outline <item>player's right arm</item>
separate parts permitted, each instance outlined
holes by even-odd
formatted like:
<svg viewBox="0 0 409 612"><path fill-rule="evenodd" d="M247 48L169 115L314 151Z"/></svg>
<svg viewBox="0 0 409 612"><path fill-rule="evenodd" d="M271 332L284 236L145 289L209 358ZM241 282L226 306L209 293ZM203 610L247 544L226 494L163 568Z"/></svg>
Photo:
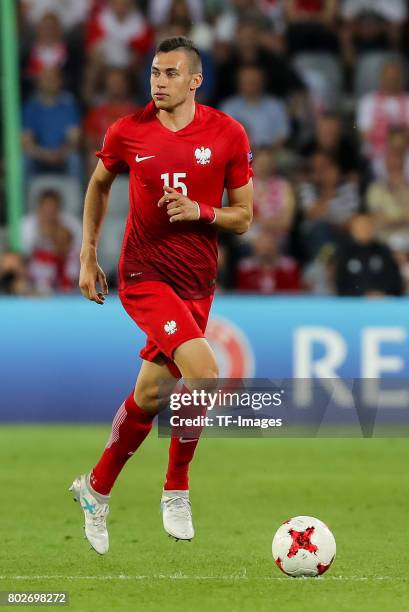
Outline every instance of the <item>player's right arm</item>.
<svg viewBox="0 0 409 612"><path fill-rule="evenodd" d="M83 237L80 258L80 274L79 285L82 295L88 299L99 304L103 304L108 288L105 275L97 260L97 247L104 219L107 209L110 189L116 175L107 170L103 162L100 159L88 185L85 199L83 221ZM97 283L101 289L97 293Z"/></svg>

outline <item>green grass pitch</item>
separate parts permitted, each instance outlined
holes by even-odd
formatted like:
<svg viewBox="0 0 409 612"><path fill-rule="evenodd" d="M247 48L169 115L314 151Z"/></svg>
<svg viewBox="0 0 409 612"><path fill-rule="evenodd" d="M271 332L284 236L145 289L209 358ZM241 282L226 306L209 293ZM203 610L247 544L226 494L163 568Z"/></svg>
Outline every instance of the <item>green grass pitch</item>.
<svg viewBox="0 0 409 612"><path fill-rule="evenodd" d="M409 549L408 542L409 472L409 450L407 439L348 439L276 440L268 439L202 440L191 471L191 493L197 537L191 543L170 541L162 530L159 501L166 461L168 440L158 440L156 430L127 465L113 492L109 524L112 550L104 558L92 553L82 535L82 519L78 505L73 503L67 490L73 477L92 466L108 436L109 426L4 426L0 428L0 492L1 508L0 537L0 590L69 591L71 610L206 611L340 611L409 610ZM314 579L289 579L279 572L271 560L271 536L282 521L297 514L314 515L328 523L337 538L338 557L327 575Z"/></svg>

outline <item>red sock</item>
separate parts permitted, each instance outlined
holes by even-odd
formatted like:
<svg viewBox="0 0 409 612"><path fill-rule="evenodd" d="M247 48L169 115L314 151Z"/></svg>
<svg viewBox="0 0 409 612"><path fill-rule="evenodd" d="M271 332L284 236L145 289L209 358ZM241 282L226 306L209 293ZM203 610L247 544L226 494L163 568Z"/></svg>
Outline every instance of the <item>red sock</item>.
<svg viewBox="0 0 409 612"><path fill-rule="evenodd" d="M189 484L188 472L190 463L192 461L199 439L178 438L171 438L169 450L169 457L168 468L164 488L166 490L188 490Z"/></svg>
<svg viewBox="0 0 409 612"><path fill-rule="evenodd" d="M197 426L189 431L189 437L177 436L171 437L169 451L168 467L164 486L164 490L189 490L189 478L188 474L190 464L193 458L203 427ZM199 413L203 416L206 414L206 409L203 405ZM189 392L189 389L184 385L181 392ZM188 411L185 416L193 416Z"/></svg>
<svg viewBox="0 0 409 612"><path fill-rule="evenodd" d="M112 431L106 447L98 463L93 469L91 473L90 480L91 485L95 491L104 495L109 494L119 474L127 461L143 442L151 430L154 415L142 409L135 402L132 393L121 406L114 418L112 425Z"/></svg>

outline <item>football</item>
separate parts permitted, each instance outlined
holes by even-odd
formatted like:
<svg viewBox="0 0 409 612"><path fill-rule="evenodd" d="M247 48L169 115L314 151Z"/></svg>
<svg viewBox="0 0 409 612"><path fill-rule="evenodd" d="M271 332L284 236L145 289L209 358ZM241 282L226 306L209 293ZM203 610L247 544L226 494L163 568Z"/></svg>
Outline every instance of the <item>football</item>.
<svg viewBox="0 0 409 612"><path fill-rule="evenodd" d="M308 516L298 516L288 520L281 525L274 536L272 544L272 553L276 564L286 575L294 577L312 577L321 575L329 569L336 556L336 544L334 536L329 528L319 519Z"/></svg>

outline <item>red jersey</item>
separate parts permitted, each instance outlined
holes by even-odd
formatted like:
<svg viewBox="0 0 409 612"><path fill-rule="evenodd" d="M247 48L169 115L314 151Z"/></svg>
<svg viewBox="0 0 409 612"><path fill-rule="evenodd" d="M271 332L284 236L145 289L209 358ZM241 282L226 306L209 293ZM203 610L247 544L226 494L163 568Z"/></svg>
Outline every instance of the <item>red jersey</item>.
<svg viewBox="0 0 409 612"><path fill-rule="evenodd" d="M269 294L279 292L296 292L301 290L301 286L299 269L297 263L291 257L279 256L275 264L267 268L263 267L257 259L253 257L246 258L239 263L237 283L237 289L241 291Z"/></svg>
<svg viewBox="0 0 409 612"><path fill-rule="evenodd" d="M295 5L297 10L312 13L310 14L320 13L324 8L325 4L324 0L296 0Z"/></svg>
<svg viewBox="0 0 409 612"><path fill-rule="evenodd" d="M130 206L119 264L119 290L137 281L156 280L167 282L183 299L200 299L211 294L214 290L217 267L217 232L214 225L196 221L170 223L165 204L160 209L156 204L162 196L165 185L175 188L191 199L215 207L220 207L224 188L234 189L246 185L253 174L250 165L251 154L248 139L243 127L235 120L218 110L196 103L194 118L190 124L175 132L168 129L157 118L157 111L152 100L145 108L114 123L107 131L102 150L98 154L108 171L115 173L129 169L130 173L129 194Z"/></svg>

